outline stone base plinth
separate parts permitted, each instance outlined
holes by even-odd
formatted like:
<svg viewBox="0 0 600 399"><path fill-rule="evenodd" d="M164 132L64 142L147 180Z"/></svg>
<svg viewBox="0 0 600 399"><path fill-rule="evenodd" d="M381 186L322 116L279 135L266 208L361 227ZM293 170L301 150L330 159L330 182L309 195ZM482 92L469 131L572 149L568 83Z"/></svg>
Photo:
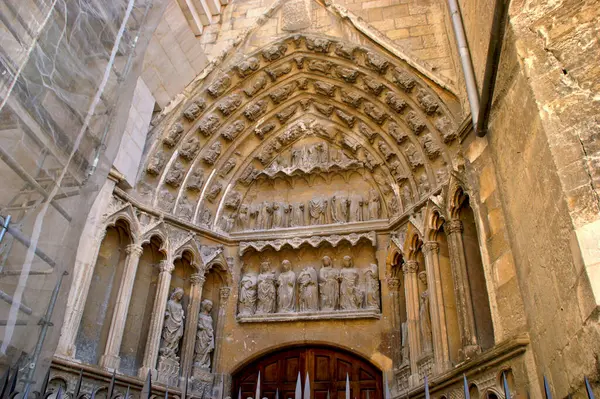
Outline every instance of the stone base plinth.
<svg viewBox="0 0 600 399"><path fill-rule="evenodd" d="M213 375L208 368L201 368L194 366L192 369L192 375L190 379L191 385L191 391L195 396L204 397L211 397L211 393L213 382Z"/></svg>
<svg viewBox="0 0 600 399"><path fill-rule="evenodd" d="M174 387L179 385L179 372L180 368L178 359L174 359L161 356L160 355L158 363L158 376L157 381L159 383Z"/></svg>

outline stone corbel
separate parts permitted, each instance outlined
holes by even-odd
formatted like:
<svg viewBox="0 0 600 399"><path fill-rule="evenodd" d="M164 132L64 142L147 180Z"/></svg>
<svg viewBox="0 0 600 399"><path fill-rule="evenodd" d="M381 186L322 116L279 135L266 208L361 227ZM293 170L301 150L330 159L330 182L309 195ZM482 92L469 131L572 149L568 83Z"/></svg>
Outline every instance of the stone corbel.
<svg viewBox="0 0 600 399"><path fill-rule="evenodd" d="M376 245L376 232L372 231L371 232L359 234L355 233L344 235L316 236L288 238L289 239L266 240L247 242L240 242L239 249L239 255L242 256L247 252L253 249L259 253L267 249L272 249L278 252L288 245L293 249L297 249L304 245L309 245L315 248L319 247L322 243L328 243L335 247L344 242L348 243L353 247L363 240L369 241L374 248Z"/></svg>

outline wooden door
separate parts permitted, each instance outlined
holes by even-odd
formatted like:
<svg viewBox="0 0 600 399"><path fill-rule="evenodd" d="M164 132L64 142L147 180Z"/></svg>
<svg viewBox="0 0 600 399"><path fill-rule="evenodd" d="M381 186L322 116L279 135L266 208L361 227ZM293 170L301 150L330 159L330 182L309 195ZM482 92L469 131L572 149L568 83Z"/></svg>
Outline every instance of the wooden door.
<svg viewBox="0 0 600 399"><path fill-rule="evenodd" d="M383 397L381 372L374 366L362 359L350 353L329 347L312 347L306 348L296 347L267 355L250 364L234 375L234 382L232 396L236 398L241 387L241 399L254 398L256 390L256 384L259 371L261 376L261 387L260 398L275 399L278 390L280 399L294 399L298 373L300 373L302 388L304 390L305 379L308 371L311 389L311 399L327 399L328 393L330 399L345 399L346 383L346 375L350 380L351 399L379 399Z"/></svg>

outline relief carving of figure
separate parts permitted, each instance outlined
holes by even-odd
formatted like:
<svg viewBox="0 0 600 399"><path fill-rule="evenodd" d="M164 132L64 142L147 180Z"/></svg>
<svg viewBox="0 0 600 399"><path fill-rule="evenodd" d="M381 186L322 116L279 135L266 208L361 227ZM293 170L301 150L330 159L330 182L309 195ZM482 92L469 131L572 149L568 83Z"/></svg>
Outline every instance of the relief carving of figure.
<svg viewBox="0 0 600 399"><path fill-rule="evenodd" d="M239 304L238 308L239 312L239 315L253 315L256 309L257 295L257 276L253 273L248 273L243 276L240 283L239 300Z"/></svg>
<svg viewBox="0 0 600 399"><path fill-rule="evenodd" d="M305 207L304 203L294 203L293 205L292 203L291 220L291 227L295 227L304 226L305 222Z"/></svg>
<svg viewBox="0 0 600 399"><path fill-rule="evenodd" d="M275 313L276 309L276 279L275 274L271 269L270 262L266 261L261 263L261 269L258 278L257 288L258 294L258 300L256 314L266 314Z"/></svg>
<svg viewBox="0 0 600 399"><path fill-rule="evenodd" d="M378 268L376 264L371 264L365 272L365 307L368 309L379 309L380 290L379 286L378 273Z"/></svg>
<svg viewBox="0 0 600 399"><path fill-rule="evenodd" d="M360 292L358 287L359 283L359 274L358 269L354 268L352 258L349 256L344 256L343 261L343 267L340 272L340 309L345 310L354 310L359 309L362 301L360 297Z"/></svg>
<svg viewBox="0 0 600 399"><path fill-rule="evenodd" d="M167 303L164 317L165 317L162 334L162 344L160 350L160 354L165 357L178 361L180 359L177 355L179 348L179 343L183 335L185 315L181 302L185 292L179 287L174 289Z"/></svg>
<svg viewBox="0 0 600 399"><path fill-rule="evenodd" d="M259 220L260 208L261 208L260 204L255 204L250 206L249 211L249 229L252 230L257 230L259 227Z"/></svg>
<svg viewBox="0 0 600 399"><path fill-rule="evenodd" d="M318 299L317 273L314 268L309 266L303 269L298 276L299 296L299 309L301 312L318 311Z"/></svg>
<svg viewBox="0 0 600 399"><path fill-rule="evenodd" d="M243 231L249 228L249 209L248 205L243 204L242 206L241 204L238 214L236 224L236 229L240 231Z"/></svg>
<svg viewBox="0 0 600 399"><path fill-rule="evenodd" d="M284 224L284 216L285 204L277 202L272 203L273 210L272 223L272 228L280 228L284 227L283 222Z"/></svg>
<svg viewBox="0 0 600 399"><path fill-rule="evenodd" d="M370 198L368 206L369 219L371 220L375 220L380 218L381 216L381 200L379 195L376 190L372 189L371 191L370 189Z"/></svg>
<svg viewBox="0 0 600 399"><path fill-rule="evenodd" d="M211 314L213 302L205 298L201 303L201 310L198 319L196 338L195 347L194 366L203 369L210 370L211 364L211 354L215 347L213 321Z"/></svg>
<svg viewBox="0 0 600 399"><path fill-rule="evenodd" d="M317 149L319 157L319 165L324 166L328 165L329 161L329 149L327 143L324 142L317 145Z"/></svg>
<svg viewBox="0 0 600 399"><path fill-rule="evenodd" d="M292 168L299 168L303 167L304 149L303 147L299 148L293 148L292 151L292 158L291 163Z"/></svg>
<svg viewBox="0 0 600 399"><path fill-rule="evenodd" d="M327 205L328 201L323 198L315 198L309 201L309 207L310 225L319 225L326 224L326 217Z"/></svg>
<svg viewBox="0 0 600 399"><path fill-rule="evenodd" d="M346 223L348 220L348 214L349 202L347 198L336 194L332 197L330 206L331 218L333 223Z"/></svg>
<svg viewBox="0 0 600 399"><path fill-rule="evenodd" d="M281 265L282 270L277 280L277 284L278 288L277 293L277 308L278 312L286 313L295 311L296 287L296 275L291 269L291 264L289 260L284 260Z"/></svg>
<svg viewBox="0 0 600 399"><path fill-rule="evenodd" d="M420 294L419 320L422 348L423 353L428 353L432 352L432 335L430 311L429 300L429 291L427 288L427 273L423 271L418 274L419 279L426 289Z"/></svg>
<svg viewBox="0 0 600 399"><path fill-rule="evenodd" d="M309 168L314 168L314 167L319 165L320 158L319 149L320 144L317 144L310 147L309 146L308 153L308 163L304 165Z"/></svg>
<svg viewBox="0 0 600 399"><path fill-rule="evenodd" d="M258 216L257 224L257 228L261 230L265 230L270 229L272 225L273 211L273 204L265 200L260 207L260 210Z"/></svg>
<svg viewBox="0 0 600 399"><path fill-rule="evenodd" d="M349 222L358 222L363 221L363 207L364 201L362 196L358 194L354 194L350 196L349 203L350 203L349 208Z"/></svg>
<svg viewBox="0 0 600 399"><path fill-rule="evenodd" d="M320 300L321 310L334 310L338 307L339 293L340 295L339 284L340 275L339 270L333 268L331 257L325 255L322 260L322 266L319 271L320 277L319 287L320 289Z"/></svg>

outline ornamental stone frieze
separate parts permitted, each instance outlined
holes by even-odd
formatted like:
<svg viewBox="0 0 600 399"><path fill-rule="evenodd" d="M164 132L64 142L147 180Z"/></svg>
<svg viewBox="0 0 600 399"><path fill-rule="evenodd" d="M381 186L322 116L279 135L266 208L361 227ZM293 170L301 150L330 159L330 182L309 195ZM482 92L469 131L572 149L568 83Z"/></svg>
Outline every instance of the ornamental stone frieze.
<svg viewBox="0 0 600 399"><path fill-rule="evenodd" d="M372 230L371 232L359 234L355 233L344 235L316 236L287 238L288 239L265 240L246 242L240 242L239 247L239 255L241 256L250 250L254 250L258 252L262 252L268 249L279 251L286 247L297 249L304 245L308 245L317 248L326 242L336 248L342 242L348 243L352 246L356 246L361 241L369 241L374 248L376 245L376 233Z"/></svg>

